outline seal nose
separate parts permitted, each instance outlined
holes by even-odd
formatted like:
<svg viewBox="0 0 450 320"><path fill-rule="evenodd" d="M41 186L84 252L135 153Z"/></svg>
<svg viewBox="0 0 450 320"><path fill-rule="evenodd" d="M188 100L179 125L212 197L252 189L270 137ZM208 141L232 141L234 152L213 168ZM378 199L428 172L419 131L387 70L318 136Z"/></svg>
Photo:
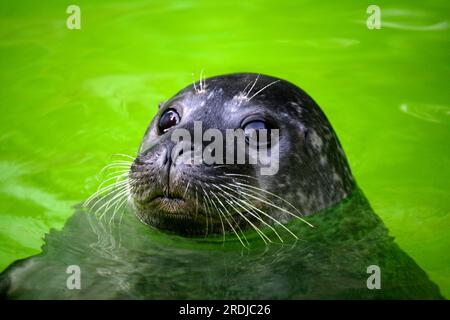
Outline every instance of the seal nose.
<svg viewBox="0 0 450 320"><path fill-rule="evenodd" d="M175 147L172 143L164 146L162 151L160 155L160 159L162 166L160 170L161 177L163 181L166 181L166 185L164 188L168 194L170 193L174 187L175 183L174 178L176 175L177 159L183 154L183 149Z"/></svg>

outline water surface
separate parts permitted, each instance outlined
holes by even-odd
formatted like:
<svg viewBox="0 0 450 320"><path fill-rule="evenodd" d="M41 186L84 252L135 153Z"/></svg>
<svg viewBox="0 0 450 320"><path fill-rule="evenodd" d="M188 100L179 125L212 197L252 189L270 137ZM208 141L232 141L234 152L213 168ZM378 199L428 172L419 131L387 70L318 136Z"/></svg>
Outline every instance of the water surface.
<svg viewBox="0 0 450 320"><path fill-rule="evenodd" d="M115 153L134 154L147 125L157 109L157 104L191 82L191 72L198 76L202 68L209 75L243 71L265 73L288 79L306 90L324 110L343 144L355 177L376 212L387 226L398 243L430 276L446 296L450 296L450 248L449 163L450 113L448 84L449 76L449 5L447 1L377 1L382 10L382 30L368 30L365 24L367 4L350 1L329 2L299 1L226 1L214 4L210 1L80 1L82 19L81 30L68 30L65 25L67 3L51 1L2 1L0 5L0 97L2 114L0 123L0 270L14 261L40 252L44 234L52 228L61 229L73 212L72 206L85 200L98 186L97 174Z"/></svg>

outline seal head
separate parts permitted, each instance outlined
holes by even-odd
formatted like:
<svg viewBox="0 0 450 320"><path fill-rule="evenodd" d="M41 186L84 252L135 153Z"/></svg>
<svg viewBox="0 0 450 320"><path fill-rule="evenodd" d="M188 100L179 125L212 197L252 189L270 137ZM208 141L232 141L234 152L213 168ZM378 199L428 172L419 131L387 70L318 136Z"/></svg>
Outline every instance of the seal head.
<svg viewBox="0 0 450 320"><path fill-rule="evenodd" d="M219 233L248 228L257 228L262 225L284 224L293 219L312 214L337 203L349 195L354 185L352 175L343 150L334 131L326 117L317 104L301 89L287 81L269 76L249 73L240 73L213 77L188 86L160 105L159 111L149 125L129 174L132 203L139 219L148 225L186 235L196 235L208 233ZM208 128L226 137L227 129L241 130L246 134L265 132L267 137L265 148L268 154L273 154L276 146L278 158L275 171L270 174L262 174L263 164L246 161L242 163L226 161L230 150L243 150L246 160L250 159L248 145L239 147L237 140L226 144L222 154L216 155L214 163L195 163L195 147L180 149L173 136L181 130L195 136L199 123L204 133ZM203 136L202 147L206 148L214 139ZM272 142L270 133L277 131L277 140Z"/></svg>

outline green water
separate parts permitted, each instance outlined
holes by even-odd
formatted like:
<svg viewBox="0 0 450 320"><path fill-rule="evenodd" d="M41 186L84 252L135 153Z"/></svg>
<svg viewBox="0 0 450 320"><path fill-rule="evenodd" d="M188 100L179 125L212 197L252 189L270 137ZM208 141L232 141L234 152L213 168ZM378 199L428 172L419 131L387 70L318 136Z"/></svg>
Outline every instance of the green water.
<svg viewBox="0 0 450 320"><path fill-rule="evenodd" d="M450 297L450 248L449 163L450 113L448 84L450 48L448 2L377 1L382 11L382 30L368 30L365 23L367 3L344 1L325 3L314 1L225 1L221 4L208 1L115 2L111 1L76 1L81 8L81 30L68 30L65 25L66 7L73 2L59 1L2 1L0 5L0 97L2 112L0 123L0 270L13 261L40 252L44 234L51 228L60 229L73 213L72 206L86 199L98 186L97 173L116 153L134 154L158 104L192 81L191 73L204 69L207 76L238 71L260 72L287 79L303 88L315 99L328 116L344 147L355 177L376 212L387 226L401 248L411 256L440 287L445 296Z"/></svg>

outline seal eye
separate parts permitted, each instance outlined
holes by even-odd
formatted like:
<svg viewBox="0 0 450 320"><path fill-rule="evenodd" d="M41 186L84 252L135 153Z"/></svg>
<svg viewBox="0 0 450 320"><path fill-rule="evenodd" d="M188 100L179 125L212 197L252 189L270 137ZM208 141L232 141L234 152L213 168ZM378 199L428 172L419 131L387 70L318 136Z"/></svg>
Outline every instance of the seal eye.
<svg viewBox="0 0 450 320"><path fill-rule="evenodd" d="M159 121L159 129L162 133L166 132L172 127L178 124L180 120L180 117L178 113L173 109L168 109L167 111L163 113Z"/></svg>
<svg viewBox="0 0 450 320"><path fill-rule="evenodd" d="M270 143L270 131L266 122L260 120L257 120L249 122L248 123L244 125L243 129L247 140L251 139L258 142L258 145L269 145ZM266 130L267 134L266 133L266 137L264 137L264 141L260 141L260 130Z"/></svg>
<svg viewBox="0 0 450 320"><path fill-rule="evenodd" d="M258 130L263 129L268 129L266 123L263 121L251 121L245 125L243 129L244 129L245 134L248 135L253 133Z"/></svg>

